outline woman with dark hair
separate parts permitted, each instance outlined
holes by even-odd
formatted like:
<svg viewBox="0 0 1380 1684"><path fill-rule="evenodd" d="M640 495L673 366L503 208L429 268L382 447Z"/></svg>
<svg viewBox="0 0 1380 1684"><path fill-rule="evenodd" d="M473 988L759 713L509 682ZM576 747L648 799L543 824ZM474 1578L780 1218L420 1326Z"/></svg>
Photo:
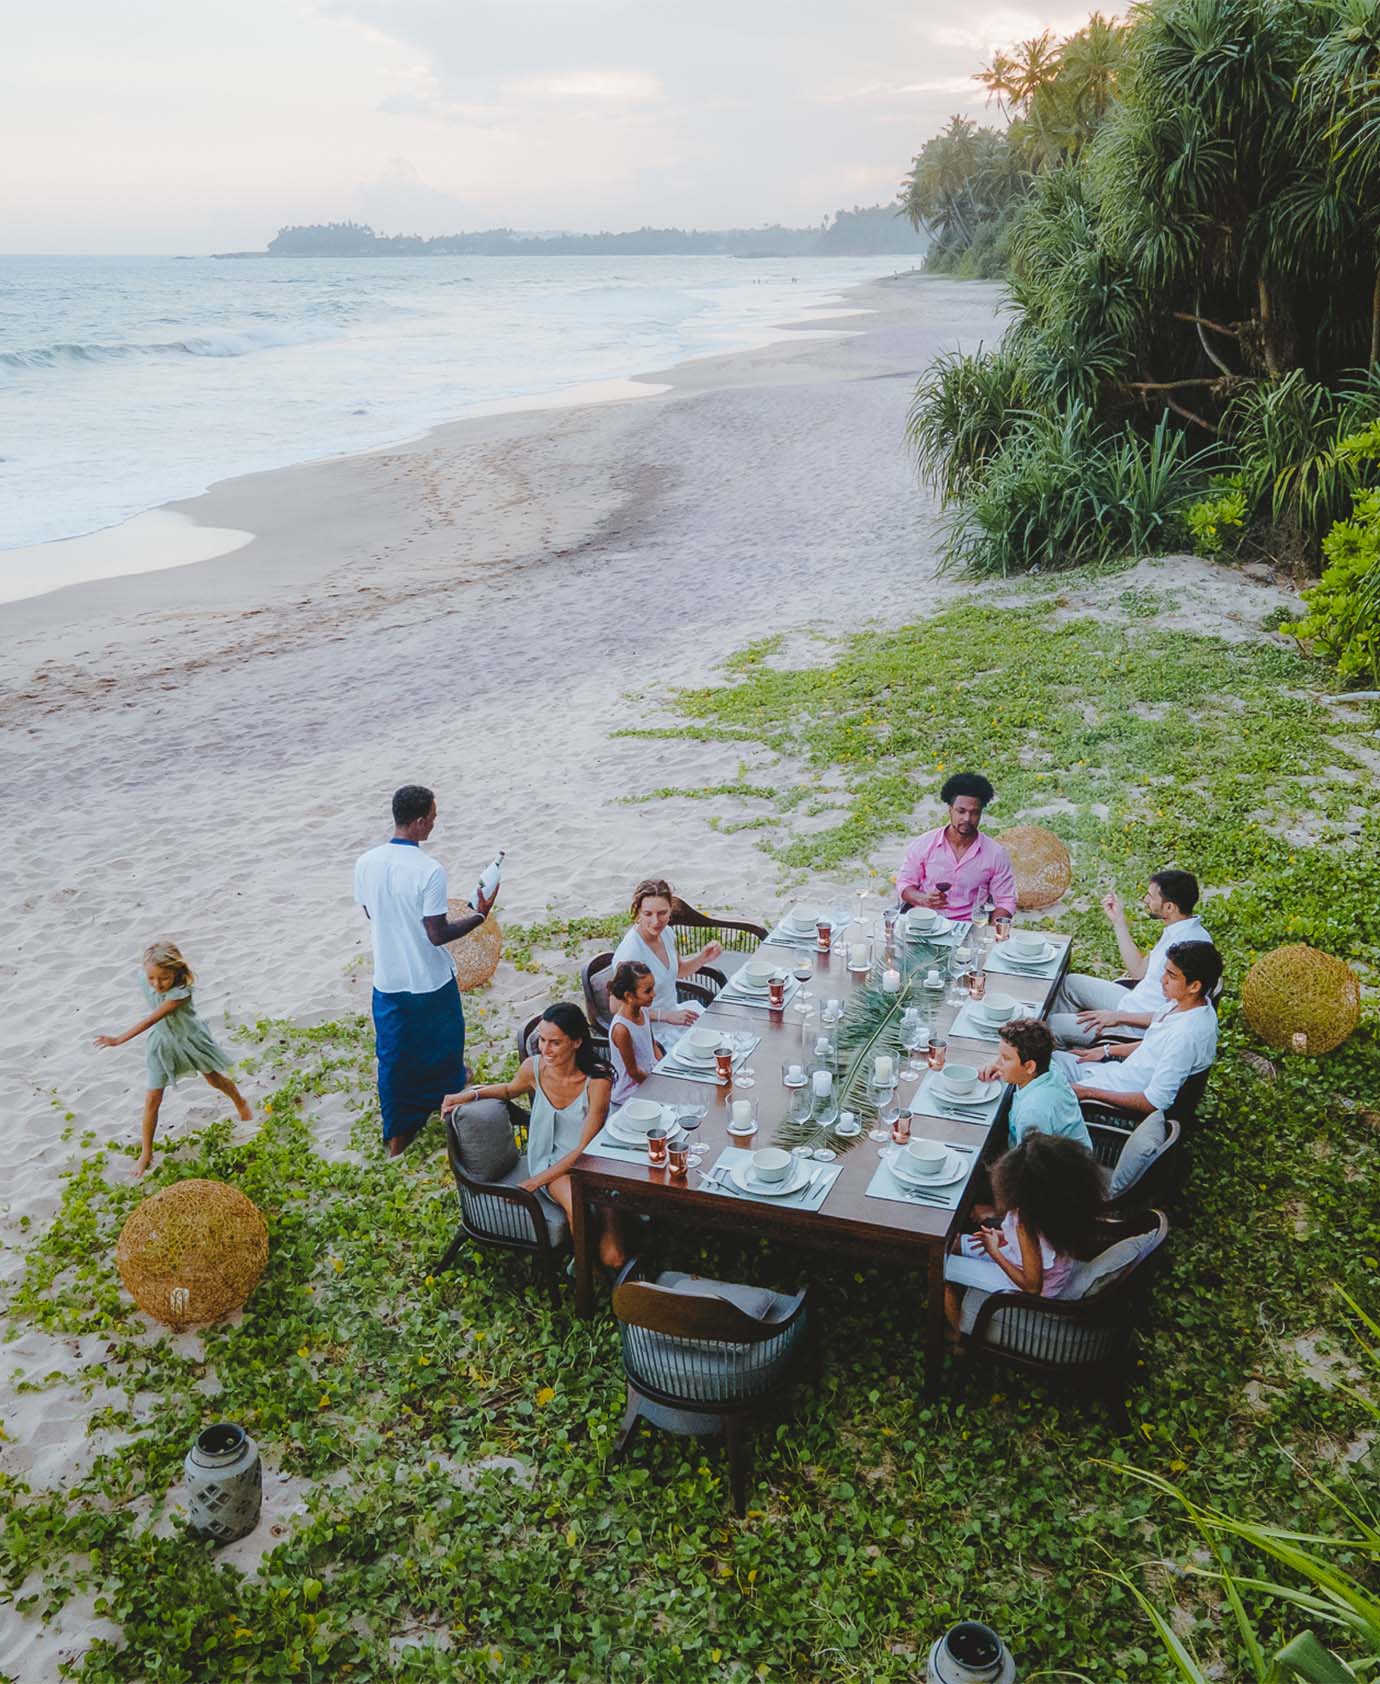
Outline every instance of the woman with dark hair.
<svg viewBox="0 0 1380 1684"><path fill-rule="evenodd" d="M896 879L901 905L937 909L953 919L965 920L990 897L997 912L1014 917L1016 898L1014 871L1009 854L1001 845L980 830L982 818L995 793L989 780L979 773L959 773L948 777L939 795L948 810L948 822L920 836L909 846Z"/></svg>
<svg viewBox="0 0 1380 1684"><path fill-rule="evenodd" d="M655 979L655 989L647 1017L658 1025L657 1038L669 1050L704 1009L697 1004L682 1004L677 995L677 982L720 956L723 947L716 941L709 941L693 955L683 958L678 953L675 930L670 924L673 907L673 890L665 880L647 878L638 883L632 894L631 909L633 925L620 941L614 955L615 964L633 960L645 964Z"/></svg>
<svg viewBox="0 0 1380 1684"><path fill-rule="evenodd" d="M975 1289L982 1294L1014 1290L1054 1298L1060 1298L1074 1262L1089 1253L1105 1199L1105 1178L1091 1151L1072 1139L1033 1132L992 1166L991 1177L997 1209L1002 1218L1000 1230L985 1226L961 1238L959 1252L945 1258L945 1313L952 1328L959 1330L965 1289Z"/></svg>
<svg viewBox="0 0 1380 1684"><path fill-rule="evenodd" d="M572 1003L558 1002L546 1008L536 1030L538 1052L524 1060L512 1082L471 1086L442 1100L441 1112L482 1099L512 1100L530 1094L531 1106L527 1154L528 1175L520 1186L554 1201L571 1221L573 1193L567 1170L602 1127L609 1112L612 1072L596 1053L589 1025L582 1011ZM604 1212L599 1257L608 1268L619 1268L626 1259L614 1217Z"/></svg>

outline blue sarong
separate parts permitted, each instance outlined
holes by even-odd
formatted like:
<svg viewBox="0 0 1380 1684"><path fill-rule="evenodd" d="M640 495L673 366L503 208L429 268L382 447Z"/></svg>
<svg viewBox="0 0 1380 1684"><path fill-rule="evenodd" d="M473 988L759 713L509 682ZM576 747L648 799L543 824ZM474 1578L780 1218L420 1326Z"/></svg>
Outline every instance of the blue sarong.
<svg viewBox="0 0 1380 1684"><path fill-rule="evenodd" d="M465 1087L468 1078L464 1062L465 1023L457 983L453 980L429 993L384 993L375 989L371 998L376 1036L377 1083L385 1140L415 1132L437 1108L445 1094Z"/></svg>

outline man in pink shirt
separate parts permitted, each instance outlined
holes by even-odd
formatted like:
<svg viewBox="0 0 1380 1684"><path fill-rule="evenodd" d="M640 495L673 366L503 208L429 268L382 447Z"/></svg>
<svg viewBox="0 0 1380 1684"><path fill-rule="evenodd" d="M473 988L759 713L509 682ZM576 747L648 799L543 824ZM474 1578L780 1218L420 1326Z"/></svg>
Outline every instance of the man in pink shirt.
<svg viewBox="0 0 1380 1684"><path fill-rule="evenodd" d="M1006 849L979 830L983 811L995 796L992 784L982 775L965 773L952 775L943 786L940 797L949 809L948 823L919 837L908 849L896 881L902 905L935 908L955 920L970 919L974 908L990 898L997 913L1014 916L1016 901L1014 870Z"/></svg>

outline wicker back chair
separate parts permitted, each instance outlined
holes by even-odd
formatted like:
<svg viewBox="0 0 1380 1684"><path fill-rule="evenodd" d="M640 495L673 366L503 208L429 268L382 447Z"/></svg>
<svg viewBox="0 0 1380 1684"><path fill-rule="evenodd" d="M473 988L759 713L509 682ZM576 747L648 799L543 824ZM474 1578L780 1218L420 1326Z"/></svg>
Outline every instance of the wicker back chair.
<svg viewBox="0 0 1380 1684"><path fill-rule="evenodd" d="M581 979L587 1017L593 1029L606 1043L612 1015L608 997L608 983L612 974L614 955L610 949L596 954L582 966ZM706 1007L725 983L724 975L706 966L691 979L680 979L677 983L677 998L683 1002L697 1002ZM709 979L701 983L700 978Z"/></svg>
<svg viewBox="0 0 1380 1684"><path fill-rule="evenodd" d="M964 1356L995 1361L1033 1372L1050 1381L1073 1381L1081 1389L1095 1381L1121 1430L1128 1426L1125 1405L1130 1343L1155 1271L1162 1260L1169 1224L1163 1212L1154 1209L1118 1219L1108 1217L1099 1228L1104 1251L1121 1240L1143 1236L1144 1251L1122 1275L1085 1298L1055 1299L1016 1291L990 1293L981 1299L960 1342Z"/></svg>
<svg viewBox="0 0 1380 1684"><path fill-rule="evenodd" d="M482 1246L524 1254L532 1258L535 1278L544 1285L553 1309L558 1307L561 1260L571 1240L564 1214L555 1203L517 1185L528 1174L525 1155L501 1182L479 1182L468 1175L461 1164L454 1112L444 1118L447 1154L458 1195L460 1226L449 1248L432 1272L440 1275L451 1267L466 1241ZM527 1114L517 1106L508 1106L516 1129L526 1130Z"/></svg>
<svg viewBox="0 0 1380 1684"><path fill-rule="evenodd" d="M1122 1215L1156 1201L1167 1202L1177 1189L1177 1163L1182 1132L1178 1121L1157 1110L1139 1122L1129 1134L1123 1128L1092 1121L1087 1123L1097 1161L1109 1171L1108 1211L1112 1216Z"/></svg>
<svg viewBox="0 0 1380 1684"><path fill-rule="evenodd" d="M1211 1067L1185 1079L1171 1104L1164 1109L1164 1115L1178 1123L1184 1135L1191 1133L1211 1075ZM1084 1117L1090 1127L1094 1122L1129 1135L1141 1119L1138 1115L1098 1100L1080 1100Z"/></svg>
<svg viewBox="0 0 1380 1684"><path fill-rule="evenodd" d="M752 1288L665 1272L651 1280L638 1258L623 1267L615 1283L611 1307L619 1324L628 1403L613 1454L621 1458L639 1417L675 1434L723 1433L726 1443L735 1511L745 1513L751 1428L782 1399L805 1359L818 1360L806 1309L807 1288L792 1297Z"/></svg>

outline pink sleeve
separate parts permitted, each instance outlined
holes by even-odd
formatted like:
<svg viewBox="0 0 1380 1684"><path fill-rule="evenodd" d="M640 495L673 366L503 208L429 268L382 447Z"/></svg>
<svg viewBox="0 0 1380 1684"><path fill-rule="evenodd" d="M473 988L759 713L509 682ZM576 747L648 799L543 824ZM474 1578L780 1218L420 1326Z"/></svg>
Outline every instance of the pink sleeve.
<svg viewBox="0 0 1380 1684"><path fill-rule="evenodd" d="M1015 910L1017 901L1014 871L1009 854L1000 844L993 843L995 856L990 878L989 893L994 905Z"/></svg>
<svg viewBox="0 0 1380 1684"><path fill-rule="evenodd" d="M897 875L897 886L898 894L909 888L918 890L922 887L924 879L924 867L927 851L928 836L923 836L912 843L905 854L901 867Z"/></svg>

